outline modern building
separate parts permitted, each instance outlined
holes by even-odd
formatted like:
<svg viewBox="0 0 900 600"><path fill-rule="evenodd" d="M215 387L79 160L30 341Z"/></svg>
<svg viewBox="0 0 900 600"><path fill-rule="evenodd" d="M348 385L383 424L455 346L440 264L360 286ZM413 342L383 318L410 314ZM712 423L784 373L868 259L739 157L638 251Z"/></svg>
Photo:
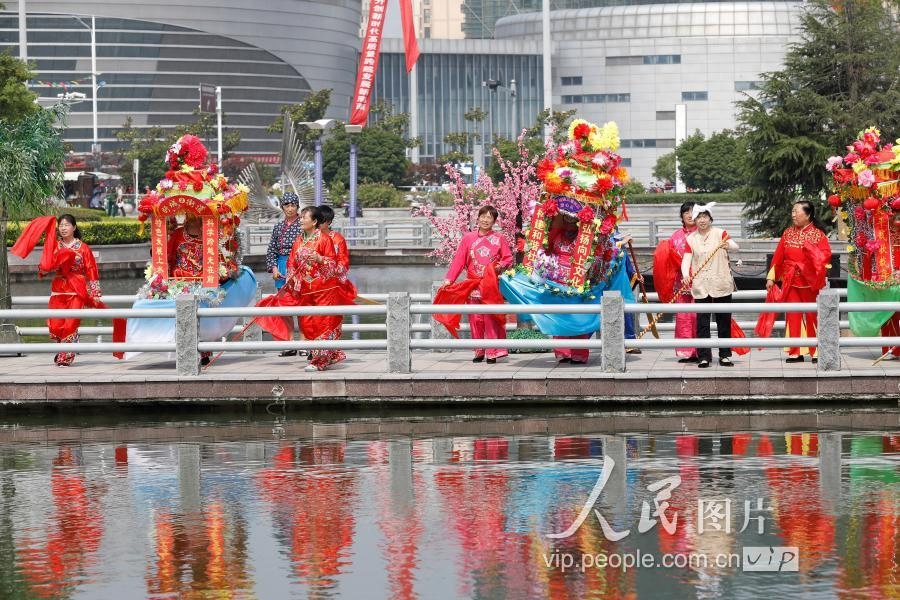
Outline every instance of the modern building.
<svg viewBox="0 0 900 600"><path fill-rule="evenodd" d="M35 65L36 77L31 86L42 97L53 97L66 91L84 93L86 101L73 106L65 139L77 153L92 151L91 16L95 17L96 50L98 77L98 137L104 151L117 148L116 133L129 116L136 128L172 127L193 119L192 112L198 108L200 83L221 87L226 128L239 130L242 140L237 153L278 157L282 136L265 131L285 105L301 102L311 90L333 89L330 116L346 119L356 73L359 47L360 0L291 0L253 5L237 0L224 0L195 4L165 0L150 3L137 0L114 0L77 3L27 0L27 56ZM0 49L19 55L18 2L5 0L6 12L0 12Z"/></svg>
<svg viewBox="0 0 900 600"><path fill-rule="evenodd" d="M764 1L756 2L723 2L639 5L555 11L551 12L553 107L578 110L577 116L598 123L617 121L622 139L621 152L634 177L646 185L652 182L652 170L658 157L673 150L676 142L676 105L685 105L687 134L698 130L706 135L736 126L736 103L758 87L761 73L781 69L787 47L798 40L797 31L803 5L790 2ZM540 43L542 34L541 13L529 13L500 19L496 24L496 39Z"/></svg>
<svg viewBox="0 0 900 600"><path fill-rule="evenodd" d="M429 163L452 148L443 140L448 133L477 133L482 140L492 140L497 136L514 139L522 129L533 125L543 105L540 41L501 40L424 40L420 43L421 55L416 67L418 90L418 132L421 139L420 159ZM395 112L410 112L409 78L405 68L402 39L384 39L373 98L385 100L394 106ZM473 108L479 108L487 114L480 122L467 121L464 115Z"/></svg>

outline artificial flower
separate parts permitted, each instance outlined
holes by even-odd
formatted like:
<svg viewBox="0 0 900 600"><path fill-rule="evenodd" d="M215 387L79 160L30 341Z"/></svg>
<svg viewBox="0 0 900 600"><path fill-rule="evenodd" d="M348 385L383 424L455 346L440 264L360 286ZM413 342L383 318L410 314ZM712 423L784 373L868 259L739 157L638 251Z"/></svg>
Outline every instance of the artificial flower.
<svg viewBox="0 0 900 600"><path fill-rule="evenodd" d="M843 165L843 161L842 157L838 156L833 156L828 159L826 166L826 170L832 172L835 168Z"/></svg>
<svg viewBox="0 0 900 600"><path fill-rule="evenodd" d="M876 179L874 174L870 169L865 169L858 173L857 180L859 185L866 188L870 187L875 183Z"/></svg>

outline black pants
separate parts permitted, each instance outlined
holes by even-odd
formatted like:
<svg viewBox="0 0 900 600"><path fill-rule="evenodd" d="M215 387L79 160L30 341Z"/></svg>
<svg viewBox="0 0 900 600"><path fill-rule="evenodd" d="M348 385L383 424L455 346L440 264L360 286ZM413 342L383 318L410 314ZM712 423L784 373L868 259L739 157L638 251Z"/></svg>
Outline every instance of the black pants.
<svg viewBox="0 0 900 600"><path fill-rule="evenodd" d="M731 339L731 325L732 313L715 313L715 317L718 331L718 339ZM710 328L710 321L711 313L705 313L699 312L697 315L697 339L708 339L711 337ZM715 298L710 296L702 299L695 299L695 303L731 303L732 297L730 294L726 296ZM697 348L699 360L711 362L712 358L712 348ZM733 355L731 348L718 348L718 354L719 358L729 358Z"/></svg>

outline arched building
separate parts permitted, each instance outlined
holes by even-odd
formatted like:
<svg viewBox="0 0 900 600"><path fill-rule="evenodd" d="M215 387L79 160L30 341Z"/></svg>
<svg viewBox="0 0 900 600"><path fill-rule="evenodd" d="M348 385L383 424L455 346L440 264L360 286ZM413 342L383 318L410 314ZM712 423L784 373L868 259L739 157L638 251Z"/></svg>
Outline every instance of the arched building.
<svg viewBox="0 0 900 600"><path fill-rule="evenodd" d="M681 104L686 106L686 128L688 135L698 129L705 134L735 127L736 102L758 87L760 73L782 69L785 52L790 43L800 41L796 34L803 5L793 2L764 1L758 2L706 2L630 5L555 11L551 13L553 47L552 70L553 107L578 110L577 116L598 123L613 120L618 123L622 140L621 152L634 177L646 185L652 182L652 170L658 157L673 150L675 143L675 106ZM523 42L541 40L541 13L527 13L497 20L495 38Z"/></svg>
<svg viewBox="0 0 900 600"><path fill-rule="evenodd" d="M36 79L31 88L43 97L54 97L65 90L84 93L87 101L73 106L65 139L76 152L90 152L92 139L91 70L91 16L95 16L98 81L98 137L104 152L117 148L116 133L129 116L135 127L171 127L190 121L199 103L198 85L202 83L221 87L227 128L240 130L242 141L236 153L278 156L282 136L265 131L285 105L301 102L311 90L333 89L329 116L346 119L357 67L360 0L284 0L255 4L237 0L220 0L199 4L170 1L113 0L75 3L27 0L27 58L35 63ZM18 2L5 0L6 12L0 12L0 48L17 56L19 39Z"/></svg>

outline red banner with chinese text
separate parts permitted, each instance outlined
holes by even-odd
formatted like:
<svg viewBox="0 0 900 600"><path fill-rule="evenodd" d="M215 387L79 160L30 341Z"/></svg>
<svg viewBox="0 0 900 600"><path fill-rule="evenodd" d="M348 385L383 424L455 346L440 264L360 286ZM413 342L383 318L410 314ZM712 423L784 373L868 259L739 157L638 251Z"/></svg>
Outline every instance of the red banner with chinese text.
<svg viewBox="0 0 900 600"><path fill-rule="evenodd" d="M545 237L548 233L547 228L547 224L544 217L543 207L539 204L535 210L528 236L529 251L523 258L523 265L527 267L531 266L537 258L538 252L542 250Z"/></svg>
<svg viewBox="0 0 900 600"><path fill-rule="evenodd" d="M586 273L585 264L591 253L591 249L593 240L593 223L581 225L573 253L570 272L570 279L569 284L574 287L579 287L585 283L585 279Z"/></svg>
<svg viewBox="0 0 900 600"><path fill-rule="evenodd" d="M372 89L374 85L378 65L383 27L387 4L387 0L371 0L368 19L363 41L357 78L351 103L351 112L349 121L350 125L365 125L368 118Z"/></svg>

